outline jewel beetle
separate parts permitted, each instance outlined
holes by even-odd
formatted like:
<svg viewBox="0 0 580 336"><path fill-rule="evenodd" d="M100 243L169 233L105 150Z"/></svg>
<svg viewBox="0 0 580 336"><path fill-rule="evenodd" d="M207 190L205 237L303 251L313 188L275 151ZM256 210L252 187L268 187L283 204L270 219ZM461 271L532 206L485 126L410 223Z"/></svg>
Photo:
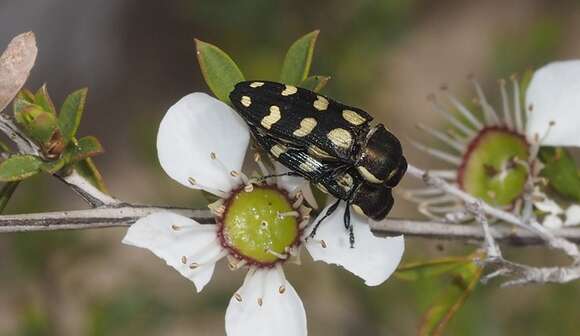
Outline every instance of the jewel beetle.
<svg viewBox="0 0 580 336"><path fill-rule="evenodd" d="M345 105L325 96L309 90L286 84L260 80L238 82L229 96L232 105L249 126L251 132L258 144L276 160L291 170L290 174L304 177L323 191L338 199L315 225L310 236L314 236L320 223L334 212L342 200L347 203L344 219L345 228L349 230L351 247L354 243L353 229L350 223L350 206L357 212L374 220L383 220L393 206L392 190L399 182L406 171L407 165L399 140L380 123L371 125L373 117L361 109Z"/></svg>

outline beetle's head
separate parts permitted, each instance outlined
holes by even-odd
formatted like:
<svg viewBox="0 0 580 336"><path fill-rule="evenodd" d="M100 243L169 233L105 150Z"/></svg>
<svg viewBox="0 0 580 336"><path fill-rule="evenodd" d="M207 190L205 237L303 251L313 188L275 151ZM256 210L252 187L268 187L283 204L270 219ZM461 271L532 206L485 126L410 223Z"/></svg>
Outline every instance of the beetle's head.
<svg viewBox="0 0 580 336"><path fill-rule="evenodd" d="M380 220L384 219L391 209L394 203L394 200L392 196L392 189L382 184L376 184L367 182L363 182L360 186L355 194L352 202L352 206L355 211L360 214L368 217L374 220Z"/></svg>

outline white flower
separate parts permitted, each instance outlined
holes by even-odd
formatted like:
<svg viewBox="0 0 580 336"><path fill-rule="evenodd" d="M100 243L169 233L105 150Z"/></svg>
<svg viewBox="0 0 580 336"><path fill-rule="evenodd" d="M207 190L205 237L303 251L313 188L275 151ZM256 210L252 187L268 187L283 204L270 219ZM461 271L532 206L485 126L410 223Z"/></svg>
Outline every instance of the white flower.
<svg viewBox="0 0 580 336"><path fill-rule="evenodd" d="M550 63L536 71L529 85L526 96L526 103L528 107L528 120L526 129L529 134L538 134L542 137L542 145L553 146L580 146L580 134L578 128L580 124L580 59Z"/></svg>
<svg viewBox="0 0 580 336"><path fill-rule="evenodd" d="M535 72L526 91L526 103L523 107L518 78L511 77L511 95L506 81L500 80L500 96L501 108L497 110L489 104L480 85L473 80L476 96L476 101L481 118L445 89L442 93L450 103L446 106L432 95L433 110L441 113L450 124L449 131L441 131L419 124L420 128L446 145L445 150L415 142L416 147L432 156L454 166L450 169L431 171L432 175L438 176L493 205L504 207L517 214L521 213L526 183L532 182L536 187L540 185L539 175L543 165L537 158L539 146L580 146L580 134L577 129L580 121L580 60L551 63ZM419 203L419 210L429 217L439 220L461 221L472 219L463 212L463 205L460 200L434 188L407 190L404 197ZM555 202L538 190L534 191L533 206L542 212L544 225L553 228L580 223L580 214L577 214L576 205L572 205L565 211Z"/></svg>
<svg viewBox="0 0 580 336"><path fill-rule="evenodd" d="M216 262L227 256L232 269L249 268L243 284L233 295L226 312L226 334L231 335L307 335L305 310L295 290L285 278L282 266L285 262L295 260L303 245L315 259L339 265L359 276L370 286L378 285L385 281L397 267L404 249L403 237L379 238L372 235L365 219L353 214L354 231L357 238L355 248L350 248L347 233L342 222L342 211L338 211L321 225L315 239L304 240L308 233L308 208L302 205L303 194L297 187L304 184L304 179L280 178L276 182L295 210L276 214L276 220L299 219L298 223L283 227L296 234L297 239L281 247L277 245L283 238L239 243L226 232L229 214L238 200L260 189L260 185L247 178L241 171L250 136L246 125L232 109L223 103L203 93L194 93L186 96L170 108L160 124L157 142L160 164L169 176L188 188L202 189L221 198L210 206L216 216L217 224L199 224L193 220L171 212L156 213L141 219L130 227L123 241L127 244L148 249L193 282L199 293L211 279ZM268 221L273 217L262 217L258 236L274 232L275 228L269 226ZM253 250L252 258L242 250L265 242L273 247L262 250ZM259 221L261 216L267 216L267 209L256 205L252 208ZM267 259L254 259L256 255ZM264 164L257 162L264 171Z"/></svg>

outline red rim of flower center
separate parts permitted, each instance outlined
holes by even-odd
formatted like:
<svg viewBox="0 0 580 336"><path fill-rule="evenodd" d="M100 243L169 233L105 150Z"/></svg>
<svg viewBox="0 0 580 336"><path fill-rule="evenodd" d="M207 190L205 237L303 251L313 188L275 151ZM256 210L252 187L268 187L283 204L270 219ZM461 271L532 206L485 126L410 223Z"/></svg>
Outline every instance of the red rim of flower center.
<svg viewBox="0 0 580 336"><path fill-rule="evenodd" d="M458 169L457 181L460 189L464 190L464 181L466 166L470 159L472 154L478 147L482 140L486 138L491 132L499 132L504 134L508 134L519 138L529 149L530 145L527 140L526 136L511 129L505 126L487 126L480 130L476 136L472 139L463 155L461 163Z"/></svg>

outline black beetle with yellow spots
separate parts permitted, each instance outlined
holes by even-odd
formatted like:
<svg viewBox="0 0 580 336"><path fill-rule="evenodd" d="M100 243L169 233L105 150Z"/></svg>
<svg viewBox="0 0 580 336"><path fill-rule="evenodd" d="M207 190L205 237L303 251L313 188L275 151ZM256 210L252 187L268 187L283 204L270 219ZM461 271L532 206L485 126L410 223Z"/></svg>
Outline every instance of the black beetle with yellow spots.
<svg viewBox="0 0 580 336"><path fill-rule="evenodd" d="M311 235L315 235L318 225L335 211L341 199L347 203L344 219L345 227L350 233L350 245L354 245L354 237L350 219L350 205L357 212L375 220L380 220L386 217L393 205L392 188L397 185L405 173L407 166L399 140L381 124L371 125L372 117L363 110L345 105L312 91L285 84L266 81L247 81L238 83L230 94L230 100L237 111L250 127L251 132L259 145L279 162L291 170L289 174L302 176L310 181L323 191L330 194L338 199L315 225Z"/></svg>

